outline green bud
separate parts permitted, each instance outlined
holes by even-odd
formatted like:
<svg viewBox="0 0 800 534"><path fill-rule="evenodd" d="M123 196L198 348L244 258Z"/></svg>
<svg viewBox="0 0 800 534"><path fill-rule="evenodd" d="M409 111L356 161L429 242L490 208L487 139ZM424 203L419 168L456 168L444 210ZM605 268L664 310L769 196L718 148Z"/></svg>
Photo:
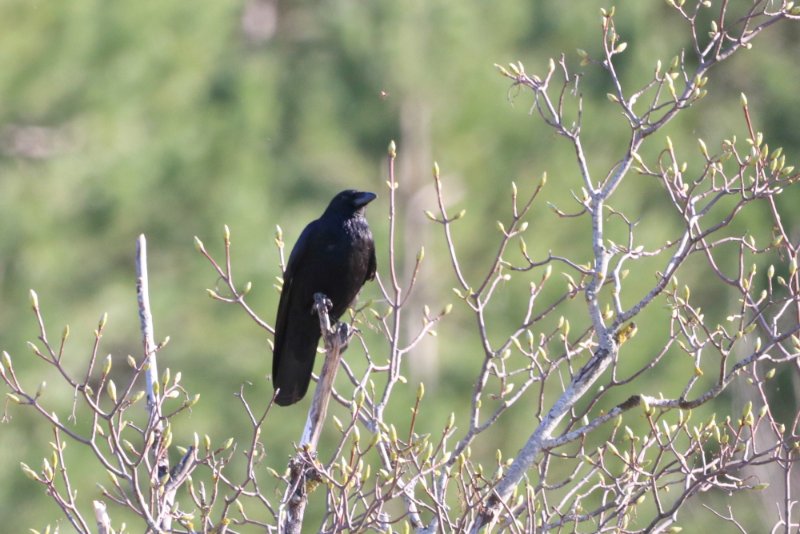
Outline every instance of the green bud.
<svg viewBox="0 0 800 534"><path fill-rule="evenodd" d="M507 77L511 77L510 73L501 65L495 63L494 66L502 75Z"/></svg>
<svg viewBox="0 0 800 534"><path fill-rule="evenodd" d="M36 481L40 481L38 474L34 471L24 462L20 462L20 466L24 474L30 479Z"/></svg>
<svg viewBox="0 0 800 534"><path fill-rule="evenodd" d="M654 410L650 404L649 403L647 399L643 399L642 403L644 412L646 416L651 416L654 414Z"/></svg>
<svg viewBox="0 0 800 534"><path fill-rule="evenodd" d="M102 375L104 376L108 376L111 370L112 366L112 358L111 354L108 354L105 359L104 361L104 365L102 371Z"/></svg>
<svg viewBox="0 0 800 534"><path fill-rule="evenodd" d="M700 147L701 152L706 159L710 158L709 157L709 154L705 143L703 139L698 138L698 143Z"/></svg>
<svg viewBox="0 0 800 534"><path fill-rule="evenodd" d="M117 393L116 386L113 380L109 379L107 386L107 392L108 394L110 399L115 403L117 402Z"/></svg>

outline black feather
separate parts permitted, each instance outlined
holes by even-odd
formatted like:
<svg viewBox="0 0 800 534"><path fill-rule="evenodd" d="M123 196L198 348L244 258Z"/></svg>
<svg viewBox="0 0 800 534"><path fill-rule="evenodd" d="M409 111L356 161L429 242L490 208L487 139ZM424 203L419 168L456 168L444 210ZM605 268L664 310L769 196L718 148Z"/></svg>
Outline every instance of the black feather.
<svg viewBox="0 0 800 534"><path fill-rule="evenodd" d="M313 312L314 293L324 293L333 304L329 314L331 322L337 321L350 305L365 282L374 278L376 267L375 249L372 235L364 215L366 205L377 197L374 193L345 190L335 196L321 217L306 226L292 250L286 268L275 326L272 375L274 389L279 390L276 400L277 405L286 406L299 401L306 394L310 381L318 343L321 336L318 316Z"/></svg>

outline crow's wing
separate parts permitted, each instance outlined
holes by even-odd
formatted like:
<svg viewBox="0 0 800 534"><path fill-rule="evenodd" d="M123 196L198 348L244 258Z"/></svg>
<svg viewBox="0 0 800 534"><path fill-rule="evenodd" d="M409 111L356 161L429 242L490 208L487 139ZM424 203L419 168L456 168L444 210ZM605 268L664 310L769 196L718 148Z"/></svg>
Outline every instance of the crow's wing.
<svg viewBox="0 0 800 534"><path fill-rule="evenodd" d="M281 373L282 355L285 348L286 338L288 331L288 323L290 319L294 289L295 275L303 261L304 256L309 252L318 221L314 221L305 227L292 250L283 277L283 283L275 325L272 374L275 387L279 387L279 378L287 373ZM284 362L284 367L293 366L292 362ZM284 391L283 394L289 394L289 391ZM285 397L281 394L280 399Z"/></svg>
<svg viewBox="0 0 800 534"><path fill-rule="evenodd" d="M374 242L370 235L369 244L369 261L365 279L365 283L367 281L373 280L375 276L377 268L377 264L375 250Z"/></svg>

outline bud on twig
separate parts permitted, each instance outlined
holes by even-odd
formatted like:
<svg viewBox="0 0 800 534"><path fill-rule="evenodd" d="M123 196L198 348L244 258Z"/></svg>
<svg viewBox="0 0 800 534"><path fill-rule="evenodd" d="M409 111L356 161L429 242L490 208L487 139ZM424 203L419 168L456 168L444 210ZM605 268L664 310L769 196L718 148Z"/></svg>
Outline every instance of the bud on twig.
<svg viewBox="0 0 800 534"><path fill-rule="evenodd" d="M40 481L38 474L25 463L20 461L20 466L24 474L30 479L36 481Z"/></svg>
<svg viewBox="0 0 800 534"><path fill-rule="evenodd" d="M112 358L111 354L108 354L105 359L104 364L102 371L102 376L104 377L108 376L111 370L112 366Z"/></svg>
<svg viewBox="0 0 800 534"><path fill-rule="evenodd" d="M109 379L107 386L107 392L110 399L116 404L117 402L117 393L116 386L113 380Z"/></svg>

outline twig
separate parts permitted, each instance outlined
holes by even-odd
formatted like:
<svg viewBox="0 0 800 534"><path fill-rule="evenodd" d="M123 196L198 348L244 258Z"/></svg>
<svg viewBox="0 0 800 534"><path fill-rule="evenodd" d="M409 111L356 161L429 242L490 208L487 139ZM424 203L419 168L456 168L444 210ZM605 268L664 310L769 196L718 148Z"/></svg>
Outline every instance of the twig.
<svg viewBox="0 0 800 534"><path fill-rule="evenodd" d="M140 325L142 331L144 348L144 357L146 361L145 369L147 400L147 409L150 414L155 416L156 420L160 419L160 412L159 393L157 384L158 380L158 369L155 351L156 345L154 335L154 327L149 298L149 285L147 269L147 256L146 239L143 233L138 237L136 253L137 287L137 294L139 311Z"/></svg>
<svg viewBox="0 0 800 534"><path fill-rule="evenodd" d="M95 517L97 524L98 534L113 534L113 530L111 526L111 522L107 512L107 507L102 501L94 500L93 503L93 508Z"/></svg>
<svg viewBox="0 0 800 534"><path fill-rule="evenodd" d="M147 403L146 407L149 415L148 429L152 436L152 443L150 450L153 456L153 466L150 473L150 486L153 491L157 491L161 478L167 476L169 472L169 461L167 452L162 446L164 427L161 412L161 401L156 354L157 350L154 335L154 328L149 298L149 288L147 268L147 249L145 235L141 234L138 238L136 252L137 292L141 330L143 337ZM172 522L171 511L174 501L175 491L171 490L161 495L162 508L154 510L158 528L170 531Z"/></svg>

